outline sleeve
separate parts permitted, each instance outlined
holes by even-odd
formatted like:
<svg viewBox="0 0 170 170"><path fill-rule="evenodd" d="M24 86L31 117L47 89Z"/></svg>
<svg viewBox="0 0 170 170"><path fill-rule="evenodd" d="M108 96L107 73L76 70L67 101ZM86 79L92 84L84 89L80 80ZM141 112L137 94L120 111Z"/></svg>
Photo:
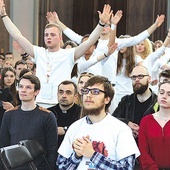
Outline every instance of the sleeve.
<svg viewBox="0 0 170 170"><path fill-rule="evenodd" d="M63 32L67 37L78 44L80 44L82 40L83 36L80 35L74 32L74 31L67 27Z"/></svg>
<svg viewBox="0 0 170 170"><path fill-rule="evenodd" d="M133 46L139 43L145 39L150 36L148 32L147 31L146 29L145 31L144 31L141 33L133 37L127 38L117 39L118 43L118 50L119 50L125 47L132 46Z"/></svg>
<svg viewBox="0 0 170 170"><path fill-rule="evenodd" d="M66 170L70 169L74 170L72 169L77 169L78 166L82 159L82 157L78 159L75 157L75 153L74 151L68 159L59 154L58 157L57 162L58 170Z"/></svg>
<svg viewBox="0 0 170 170"><path fill-rule="evenodd" d="M45 128L46 135L46 139L47 151L46 150L47 154L46 154L47 156L47 160L49 161L50 165L53 168L51 169L55 169L57 156L57 138L58 140L57 131L57 124L56 119L53 113L52 112L50 113L45 113L50 115L48 115L48 120L47 120L44 128Z"/></svg>
<svg viewBox="0 0 170 170"><path fill-rule="evenodd" d="M154 52L153 51L150 55L149 54L143 62L143 65L149 69L151 68L153 64L165 51L166 47L163 46L161 47Z"/></svg>
<svg viewBox="0 0 170 170"><path fill-rule="evenodd" d="M77 64L78 67L78 71L80 75L82 73L90 67L94 65L98 62L97 57L96 57L91 58L90 56L90 59L85 61L82 61L78 62L78 66Z"/></svg>
<svg viewBox="0 0 170 170"><path fill-rule="evenodd" d="M119 103L116 109L115 110L112 114L112 115L125 123L126 123L127 125L130 120L127 118L126 117L126 108L127 110L126 105L126 101L128 101L128 96L124 96Z"/></svg>
<svg viewBox="0 0 170 170"><path fill-rule="evenodd" d="M145 116L141 121L139 130L138 141L139 151L140 149L141 154L139 158L140 166L141 164L142 169L147 170L145 169L150 170L157 170L159 169L156 163L151 157L149 153L149 147L148 140L149 138L147 125L146 118Z"/></svg>
<svg viewBox="0 0 170 170"><path fill-rule="evenodd" d="M94 164L95 168L103 170L110 169L115 169L119 170L124 169L128 170L133 169L135 162L135 157L136 156L132 155L120 160L121 161L115 161L110 159L106 157L102 154L98 152L95 152L91 158L90 161Z"/></svg>
<svg viewBox="0 0 170 170"><path fill-rule="evenodd" d="M5 147L10 145L10 133L8 125L9 122L8 117L8 112L6 112L3 116L1 127L0 134L0 148Z"/></svg>

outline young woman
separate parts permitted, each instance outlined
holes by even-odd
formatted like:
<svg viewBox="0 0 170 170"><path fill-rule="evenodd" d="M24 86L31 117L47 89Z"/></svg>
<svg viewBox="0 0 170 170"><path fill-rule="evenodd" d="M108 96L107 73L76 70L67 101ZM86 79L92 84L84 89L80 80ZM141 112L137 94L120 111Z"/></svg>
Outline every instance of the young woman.
<svg viewBox="0 0 170 170"><path fill-rule="evenodd" d="M78 97L76 102L75 100L75 103L81 106L82 104L82 96L81 89L83 89L85 85L85 84L90 78L94 76L92 73L85 72L81 74L78 80L77 89L78 87Z"/></svg>
<svg viewBox="0 0 170 170"><path fill-rule="evenodd" d="M160 109L159 111L153 114L146 116L141 120L138 139L139 148L141 153L140 160L140 165L142 170L157 170L170 169L170 160L169 162L170 154L170 144L169 146L170 140L170 81L160 83L159 87L158 98L158 102Z"/></svg>
<svg viewBox="0 0 170 170"><path fill-rule="evenodd" d="M142 61L143 61L140 56L135 56L133 50L133 46L129 47L125 47L119 50L118 55L114 57L116 57L117 65L116 75L115 88L114 86L115 91L115 95L111 106L110 111L115 110L115 109L123 96L133 93L132 82L130 75L134 67L138 65L142 65ZM122 35L118 38L120 39L124 39L129 38L131 37L128 35Z"/></svg>
<svg viewBox="0 0 170 170"><path fill-rule="evenodd" d="M11 67L6 67L2 69L1 73L1 77L0 88L3 89L8 89L10 90L5 90L9 92L9 94L5 94L6 96L2 101L2 105L0 107L0 123L1 125L2 118L5 111L6 110L10 109L16 106L17 104L18 106L19 101L17 92L16 87L16 77L15 77L16 75L15 70Z"/></svg>

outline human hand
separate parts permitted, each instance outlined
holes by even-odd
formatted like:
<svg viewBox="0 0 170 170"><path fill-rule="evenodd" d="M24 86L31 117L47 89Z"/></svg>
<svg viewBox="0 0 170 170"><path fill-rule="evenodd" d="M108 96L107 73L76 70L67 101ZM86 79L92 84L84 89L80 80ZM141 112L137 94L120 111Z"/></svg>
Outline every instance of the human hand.
<svg viewBox="0 0 170 170"><path fill-rule="evenodd" d="M155 80L153 80L149 83L153 86L157 85L158 81L156 78Z"/></svg>
<svg viewBox="0 0 170 170"><path fill-rule="evenodd" d="M20 53L20 54L24 54L25 52L22 48L17 42L18 41L13 41L13 45L12 43L14 49Z"/></svg>
<svg viewBox="0 0 170 170"><path fill-rule="evenodd" d="M58 127L58 135L64 135L65 133L65 131L63 127Z"/></svg>
<svg viewBox="0 0 170 170"><path fill-rule="evenodd" d="M56 12L47 12L46 17L49 23L54 23L58 24L58 22L60 22L59 18Z"/></svg>
<svg viewBox="0 0 170 170"><path fill-rule="evenodd" d="M123 10L122 12L122 10L118 10L115 15L113 13L111 16L111 24L117 25L120 20L122 17Z"/></svg>
<svg viewBox="0 0 170 170"><path fill-rule="evenodd" d="M1 16L6 15L6 11L5 7L4 0L0 0L0 14Z"/></svg>
<svg viewBox="0 0 170 170"><path fill-rule="evenodd" d="M93 148L92 142L90 141L89 136L85 136L87 137L83 137L81 140L80 138L76 139L73 145L74 150L79 157L82 156L90 158L93 154L95 152Z"/></svg>
<svg viewBox="0 0 170 170"><path fill-rule="evenodd" d="M110 19L112 13L111 6L107 4L107 6L105 3L102 14L99 10L98 12L99 16L99 21L100 19L101 23L106 24Z"/></svg>
<svg viewBox="0 0 170 170"><path fill-rule="evenodd" d="M4 110L8 110L14 108L14 107L10 102L6 102L2 101L3 107Z"/></svg>
<svg viewBox="0 0 170 170"><path fill-rule="evenodd" d="M114 53L118 46L118 43L114 43L112 46L108 47L108 51L107 56L109 56L113 53Z"/></svg>
<svg viewBox="0 0 170 170"><path fill-rule="evenodd" d="M157 26L158 27L160 27L163 22L164 22L165 16L166 15L161 14L163 15L158 16L160 15L158 15L156 20L155 23Z"/></svg>

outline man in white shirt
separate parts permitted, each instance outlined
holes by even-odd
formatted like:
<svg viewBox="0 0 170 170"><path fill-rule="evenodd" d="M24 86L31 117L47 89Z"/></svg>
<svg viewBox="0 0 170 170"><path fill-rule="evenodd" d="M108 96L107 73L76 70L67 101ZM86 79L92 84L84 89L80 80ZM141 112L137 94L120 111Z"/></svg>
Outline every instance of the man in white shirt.
<svg viewBox="0 0 170 170"><path fill-rule="evenodd" d="M36 100L38 104L45 107L49 107L55 105L57 102L57 85L62 81L71 78L70 73L74 65L75 61L83 55L90 47L90 46L94 44L98 38L103 28L110 18L112 13L110 5L105 5L103 9L103 13L99 12L99 16L100 20L99 23L91 34L88 40L77 47L69 50L60 49L60 45L62 40L62 33L58 25L54 24L49 24L45 27L44 34L44 39L47 49L41 47L35 46L28 41L21 33L12 22L6 13L4 1L0 0L0 14L6 28L9 33L18 43L23 49L27 53L31 56L35 58L35 61L37 65L36 71L36 75L40 80L42 88ZM55 18L55 16L51 16Z"/></svg>

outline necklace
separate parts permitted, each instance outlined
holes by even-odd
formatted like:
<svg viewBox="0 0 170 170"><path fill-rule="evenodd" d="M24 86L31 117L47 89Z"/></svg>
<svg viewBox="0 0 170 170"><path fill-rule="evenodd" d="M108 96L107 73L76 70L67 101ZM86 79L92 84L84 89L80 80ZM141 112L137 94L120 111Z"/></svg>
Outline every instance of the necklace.
<svg viewBox="0 0 170 170"><path fill-rule="evenodd" d="M159 115L159 118L164 121L165 121L165 122L170 120L170 117L166 118L164 118Z"/></svg>

